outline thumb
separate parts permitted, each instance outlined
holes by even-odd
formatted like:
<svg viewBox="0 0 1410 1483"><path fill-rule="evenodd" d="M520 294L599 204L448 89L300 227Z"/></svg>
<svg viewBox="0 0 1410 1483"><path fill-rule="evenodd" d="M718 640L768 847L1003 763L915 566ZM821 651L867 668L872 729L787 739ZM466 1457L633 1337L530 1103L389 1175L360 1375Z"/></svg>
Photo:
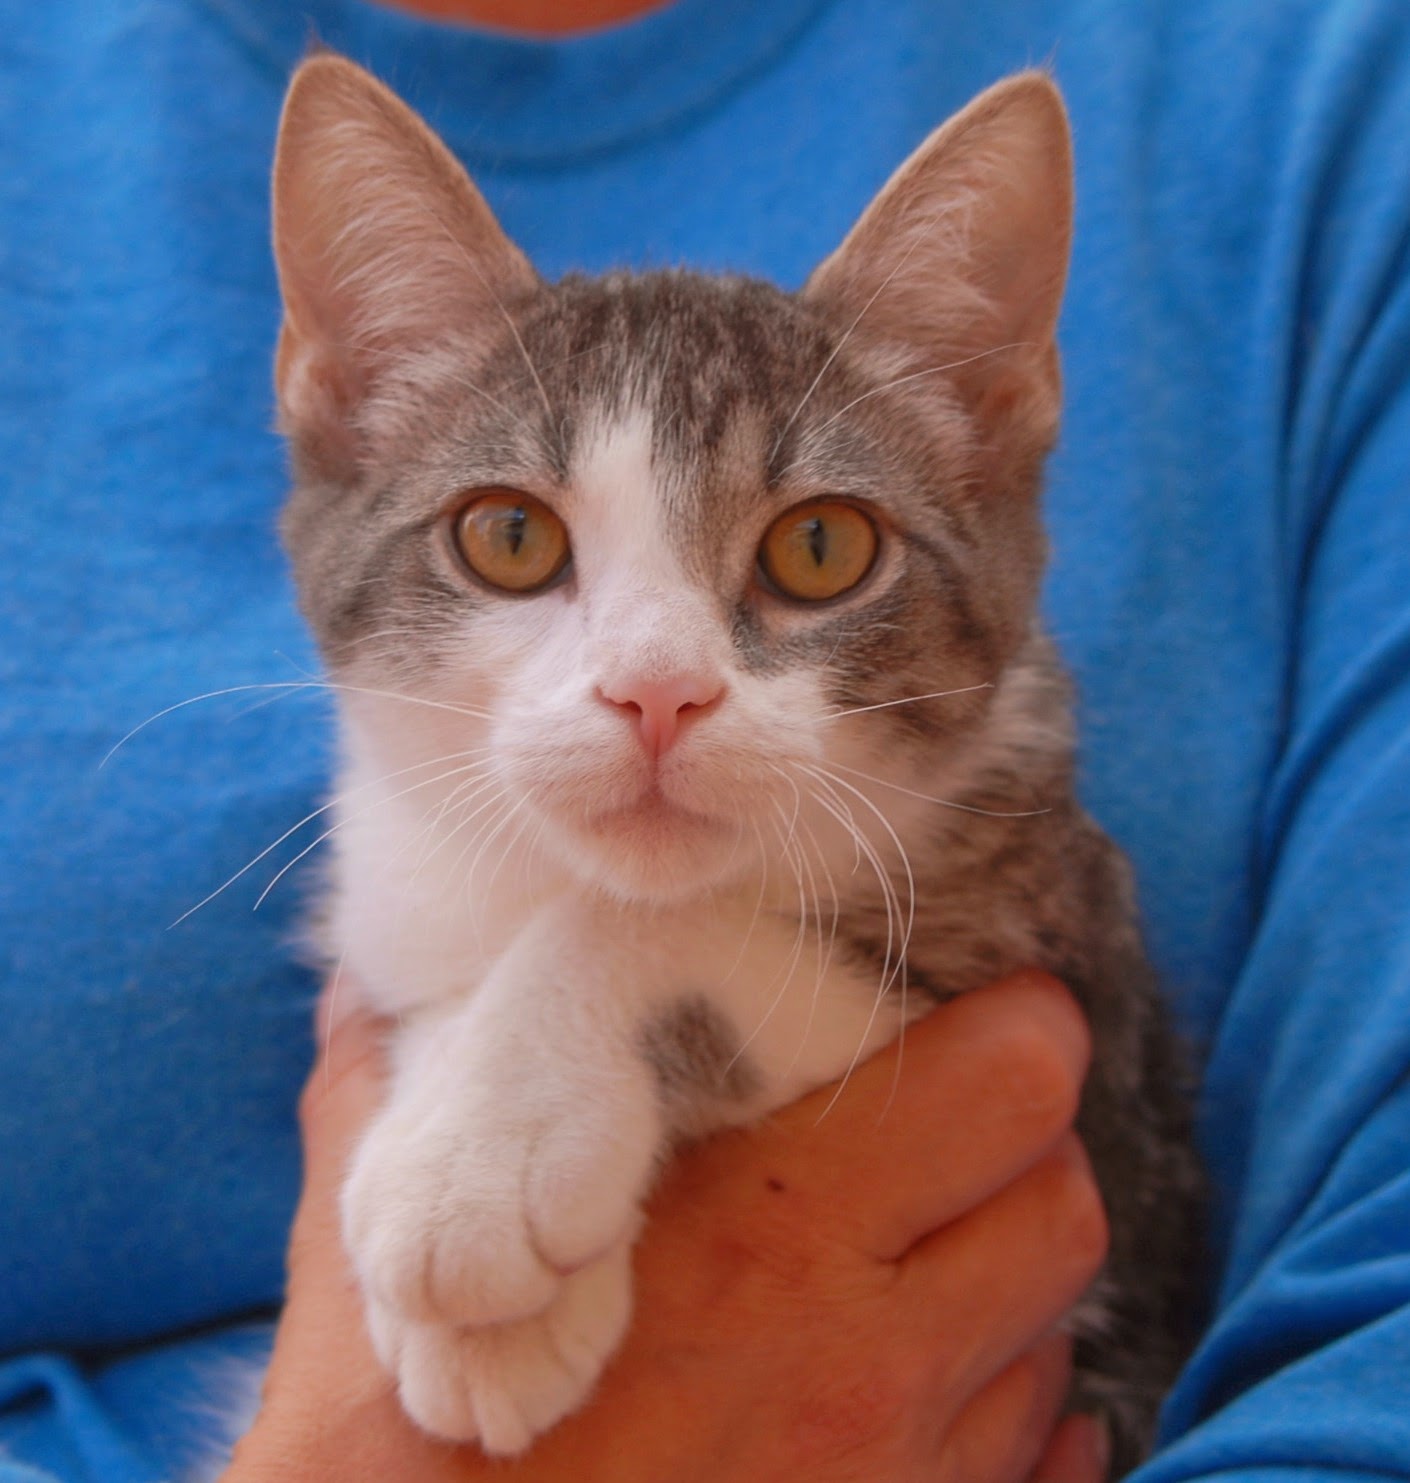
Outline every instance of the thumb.
<svg viewBox="0 0 1410 1483"><path fill-rule="evenodd" d="M357 1283L342 1242L339 1201L349 1159L366 1125L383 1100L385 1075L384 1037L386 1025L359 1008L359 996L348 982L333 980L320 997L317 1015L319 1053L300 1097L299 1114L304 1156L303 1186L286 1253L286 1300L265 1389L267 1411L272 1395L297 1408L335 1379L352 1383L369 1376L384 1384L368 1345ZM336 1376L327 1370L330 1355L339 1357Z"/></svg>
<svg viewBox="0 0 1410 1483"><path fill-rule="evenodd" d="M304 1148L306 1201L334 1195L342 1181L351 1147L383 1100L385 1073L384 1024L361 1008L354 988L344 980L335 979L322 991L317 1010L320 1053L304 1087L298 1108Z"/></svg>

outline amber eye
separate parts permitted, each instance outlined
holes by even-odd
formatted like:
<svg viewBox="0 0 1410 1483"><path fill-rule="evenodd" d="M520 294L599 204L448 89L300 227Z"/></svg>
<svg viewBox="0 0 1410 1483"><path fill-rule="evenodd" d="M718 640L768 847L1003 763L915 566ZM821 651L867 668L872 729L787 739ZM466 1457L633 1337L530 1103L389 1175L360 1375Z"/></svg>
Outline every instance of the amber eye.
<svg viewBox="0 0 1410 1483"><path fill-rule="evenodd" d="M780 593L795 600L814 602L836 597L856 586L871 570L878 548L878 536L874 522L857 507L837 501L817 500L794 506L771 525L760 546L759 559L765 577Z"/></svg>
<svg viewBox="0 0 1410 1483"><path fill-rule="evenodd" d="M570 554L567 530L559 517L534 497L511 489L483 492L464 507L456 521L455 535L459 550L472 570L489 585L516 593L531 593L548 585L566 567Z"/></svg>

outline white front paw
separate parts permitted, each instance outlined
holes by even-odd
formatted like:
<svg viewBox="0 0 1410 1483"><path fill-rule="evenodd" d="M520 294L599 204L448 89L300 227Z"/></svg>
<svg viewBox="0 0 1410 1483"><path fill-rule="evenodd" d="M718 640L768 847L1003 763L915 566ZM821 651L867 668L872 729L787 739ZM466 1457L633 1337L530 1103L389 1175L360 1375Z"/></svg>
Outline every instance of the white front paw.
<svg viewBox="0 0 1410 1483"><path fill-rule="evenodd" d="M405 1409L425 1429L456 1441L478 1438L489 1452L516 1452L584 1399L626 1328L630 1309L630 1247L640 1224L639 1202L651 1164L653 1131L648 1119L627 1122L628 1132L586 1109L550 1122L515 1107L512 1098L442 1097L393 1101L375 1122L354 1160L343 1194L344 1235L367 1298L369 1327L380 1358L397 1377Z"/></svg>
<svg viewBox="0 0 1410 1483"><path fill-rule="evenodd" d="M356 1157L342 1197L345 1239L369 1298L417 1322L480 1327L523 1320L549 1307L567 1277L636 1235L644 1169L651 1153L607 1136L601 1127L565 1130L442 1103L429 1113L391 1107L377 1120Z"/></svg>
<svg viewBox="0 0 1410 1483"><path fill-rule="evenodd" d="M625 1334L631 1310L630 1247L623 1243L562 1280L548 1306L532 1317L482 1328L467 1328L444 1322L423 1322L373 1299L368 1306L369 1327L381 1360L397 1376L400 1399L409 1416L427 1431L452 1441L478 1441L487 1452L506 1455L521 1452L540 1434L585 1401L606 1362Z"/></svg>

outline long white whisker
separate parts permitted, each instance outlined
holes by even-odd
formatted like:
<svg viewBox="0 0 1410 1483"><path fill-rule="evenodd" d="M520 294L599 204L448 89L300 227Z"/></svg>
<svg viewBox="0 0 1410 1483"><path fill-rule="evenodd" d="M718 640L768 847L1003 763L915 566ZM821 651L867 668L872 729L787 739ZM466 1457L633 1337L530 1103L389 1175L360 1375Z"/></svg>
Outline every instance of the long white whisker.
<svg viewBox="0 0 1410 1483"><path fill-rule="evenodd" d="M492 896L494 885L507 859L521 839L533 816L527 809L527 797L522 797L514 803L510 818L522 811L522 816L513 834L500 850L499 857L482 893L487 899Z"/></svg>
<svg viewBox="0 0 1410 1483"><path fill-rule="evenodd" d="M554 426L554 412L543 383L517 327L506 306L495 292L486 276L473 256L443 220L433 212L428 212L448 239L465 260L504 320L515 342L542 400L550 426Z"/></svg>
<svg viewBox="0 0 1410 1483"><path fill-rule="evenodd" d="M298 831L316 819L365 792L395 778L429 767L433 767L474 755L474 752L459 752L424 761L390 772L336 795L323 805L306 815L263 849L213 891L178 917L170 926L175 927L199 910L240 879ZM433 777L404 791L409 792L440 780ZM404 796L400 792L393 797Z"/></svg>
<svg viewBox="0 0 1410 1483"><path fill-rule="evenodd" d="M846 803L824 777L804 768L826 793L813 793L818 802L843 828L851 837L860 857L864 857L876 876L887 913L887 938L884 953L879 997L884 996L890 982L894 933L900 914L899 902L889 875L873 843L860 828Z"/></svg>
<svg viewBox="0 0 1410 1483"><path fill-rule="evenodd" d="M481 764L474 763L450 769L433 778L421 781L384 798L380 798L353 814L341 819L301 850L278 871L261 891L252 908L257 911L280 881L302 860L321 844L351 823L409 794L467 771L476 770ZM202 902L188 910L173 925L177 925L206 903Z"/></svg>
<svg viewBox="0 0 1410 1483"><path fill-rule="evenodd" d="M793 866L798 896L798 927L787 973L787 981L791 982L800 960L806 939L809 913L804 878L805 862L796 837L801 807L801 797L795 787L795 806L782 847Z"/></svg>
<svg viewBox="0 0 1410 1483"><path fill-rule="evenodd" d="M506 800L506 810L484 837L466 873L464 880L467 898L481 860L490 846L511 820L526 805L522 796L519 800L510 801ZM493 872L496 876L503 862L503 853Z"/></svg>
<svg viewBox="0 0 1410 1483"><path fill-rule="evenodd" d="M408 890L415 884L431 861L458 834L464 820L454 825L438 839L434 845L427 848L445 816L443 811L419 832L418 837L422 843L422 853L408 881ZM483 771L459 784L453 792L454 806L462 811L488 792L502 792L502 785L490 769L489 776Z"/></svg>
<svg viewBox="0 0 1410 1483"><path fill-rule="evenodd" d="M830 368L869 310L902 269L920 244L921 238L917 237L882 282L867 300L825 360L777 437L770 454L770 462L776 456L785 438Z"/></svg>
<svg viewBox="0 0 1410 1483"><path fill-rule="evenodd" d="M753 1042L764 1029L778 1008L787 992L801 952L801 945L806 933L806 903L803 895L802 876L791 852L789 842L779 825L784 816L782 806L775 800L771 800L780 819L772 821L779 840L783 857L793 868L799 896L800 908L799 921L793 944L782 972L774 976L780 980L779 986L753 1029L736 1051L725 1068L725 1076L739 1062ZM765 988L766 993L772 988L774 979Z"/></svg>
<svg viewBox="0 0 1410 1483"><path fill-rule="evenodd" d="M822 719L829 721L833 721L846 717L918 702L949 697L994 688L993 682L984 682L977 684L943 691L904 697L884 702L826 713Z"/></svg>
<svg viewBox="0 0 1410 1483"><path fill-rule="evenodd" d="M775 825L783 854L793 871L798 900L798 922L788 960L782 975L783 981L776 1004L790 986L800 958L807 931L807 905L802 870L794 843L794 833L798 815L796 804L794 814L788 822L786 833ZM774 806L781 822L783 818L783 809L775 801Z"/></svg>
<svg viewBox="0 0 1410 1483"><path fill-rule="evenodd" d="M883 890L883 899L888 911L888 936L883 968L883 978L890 969L890 961L893 907L899 921L899 902L890 878L873 843L860 827L850 809L823 772L799 765L801 769L819 785L823 792L814 794L818 801L837 821L852 840L859 860L863 857L872 868Z"/></svg>
<svg viewBox="0 0 1410 1483"><path fill-rule="evenodd" d="M760 884L750 921L733 963L723 977L723 982L728 982L738 969L743 960L759 919L768 887L768 871L767 852L757 819L751 815L749 821L753 828L759 849L760 865Z"/></svg>
<svg viewBox="0 0 1410 1483"><path fill-rule="evenodd" d="M506 804L503 787L490 790L492 796L454 825L443 844L448 843L463 832L469 831L468 837L454 860L445 873L447 884L452 885L459 880L463 880L467 890L473 879L474 864L468 874L461 876L461 866L469 852L484 836L486 829L490 828L499 815L495 813L475 830L469 830L471 824L483 815ZM479 864L477 854L475 864Z"/></svg>
<svg viewBox="0 0 1410 1483"><path fill-rule="evenodd" d="M481 947L485 941L485 922L481 913L476 911L470 893L476 871L486 849L520 805L508 800L502 786L493 789L489 798L456 823L445 844L465 832L467 837L445 874L441 900L445 900L445 893L460 885L469 908L469 918ZM468 871L461 873L461 863L478 842L480 846ZM469 827L483 814L489 814L476 830Z"/></svg>
<svg viewBox="0 0 1410 1483"><path fill-rule="evenodd" d="M906 956L914 925L916 902L915 884L907 852L891 824L871 800L851 785L822 769L800 766L800 770L826 787L841 786L869 808L889 835L905 870L909 889L909 904L900 946L892 968L893 912L899 917L899 904L894 887L873 848L868 853L881 885L887 909L888 935L881 979L868 1020L852 1058L835 1092L820 1116L825 1117L837 1101L859 1062L887 993L898 978L902 986L902 1012L904 1016L906 985Z"/></svg>
<svg viewBox="0 0 1410 1483"><path fill-rule="evenodd" d="M795 1070L810 1037L825 977L830 967L835 947L840 915L835 882L811 827L800 817L799 823L818 858L818 864L827 876L832 902L832 919L827 941L824 946L822 911L817 877L803 839L798 839L799 857L806 869L813 900L817 949L817 970L807 1015L799 1043L788 1069L789 1076Z"/></svg>
<svg viewBox="0 0 1410 1483"><path fill-rule="evenodd" d="M534 877L533 872L538 860L538 855L549 820L547 814L540 814L537 828L521 861L521 885L527 895L531 890Z"/></svg>
<svg viewBox="0 0 1410 1483"><path fill-rule="evenodd" d="M255 691L276 690L286 692L318 688L317 682L300 681L296 682L277 682L231 686L197 695L168 706L148 717L128 732L106 752L97 767L101 770L118 750L150 725L184 708L206 701L230 695Z"/></svg>
<svg viewBox="0 0 1410 1483"><path fill-rule="evenodd" d="M901 864L904 870L909 894L909 902L901 950L901 961L908 949L914 926L916 905L916 891L914 877L908 853L896 830L877 805L855 786L838 777L826 768L804 768L805 773L824 776L834 785L843 788L871 811L888 835L897 852Z"/></svg>
<svg viewBox="0 0 1410 1483"><path fill-rule="evenodd" d="M420 824L429 824L429 830L421 830L421 837L426 837L436 829L449 811L463 802L466 791L474 787L478 776L473 772L455 785L438 804L434 803L423 815ZM480 773L492 771L495 765L494 757L495 747L491 744L476 749L465 755L481 758Z"/></svg>
<svg viewBox="0 0 1410 1483"><path fill-rule="evenodd" d="M895 1097L904 1047L904 1034L906 1019L908 987L908 956L914 928L917 899L914 876L908 854L894 828L874 802L840 778L833 777L832 781L851 792L870 809L891 837L905 871L908 890L907 920L898 957L901 1029L890 1095L880 1115L883 1119Z"/></svg>
<svg viewBox="0 0 1410 1483"><path fill-rule="evenodd" d="M821 424L814 435L818 436L861 402L914 380L961 368L1001 352L1032 346L1032 341L1019 341L996 346L959 360L908 374L871 389L855 398Z"/></svg>
<svg viewBox="0 0 1410 1483"><path fill-rule="evenodd" d="M831 766L865 780L917 799L950 809L986 817L1012 819L1042 816L1053 811L1049 807L1027 810L994 810L927 795L882 778L833 761Z"/></svg>
<svg viewBox="0 0 1410 1483"><path fill-rule="evenodd" d="M476 719L493 720L493 713L482 708L449 702L433 700L429 698L365 686L353 685L342 682L324 681L321 686L331 691L364 695L418 705Z"/></svg>
<svg viewBox="0 0 1410 1483"><path fill-rule="evenodd" d="M377 640L399 637L412 637L418 639L424 638L424 631L422 627L412 624L404 624L399 626L392 626L374 630L358 635L347 642L347 647L359 647Z"/></svg>
<svg viewBox="0 0 1410 1483"><path fill-rule="evenodd" d="M491 712L482 709L396 692L326 680L311 679L298 681L257 683L226 687L188 698L159 710L134 727L109 749L97 766L101 769L129 741L152 724L178 711L201 702L252 691L282 691L288 693L303 691L322 691L361 694L419 705L477 719L493 719Z"/></svg>

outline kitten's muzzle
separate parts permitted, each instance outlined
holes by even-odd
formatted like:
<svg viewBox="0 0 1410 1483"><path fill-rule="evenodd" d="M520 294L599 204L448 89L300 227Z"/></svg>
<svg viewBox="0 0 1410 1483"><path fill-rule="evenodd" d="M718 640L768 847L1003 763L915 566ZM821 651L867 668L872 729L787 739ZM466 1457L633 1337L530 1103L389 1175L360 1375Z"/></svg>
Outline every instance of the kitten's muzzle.
<svg viewBox="0 0 1410 1483"><path fill-rule="evenodd" d="M628 677L598 685L596 693L601 701L623 716L634 732L649 758L658 762L675 743L687 726L695 724L718 707L725 695L725 683L716 675L698 672L675 675L663 680Z"/></svg>

